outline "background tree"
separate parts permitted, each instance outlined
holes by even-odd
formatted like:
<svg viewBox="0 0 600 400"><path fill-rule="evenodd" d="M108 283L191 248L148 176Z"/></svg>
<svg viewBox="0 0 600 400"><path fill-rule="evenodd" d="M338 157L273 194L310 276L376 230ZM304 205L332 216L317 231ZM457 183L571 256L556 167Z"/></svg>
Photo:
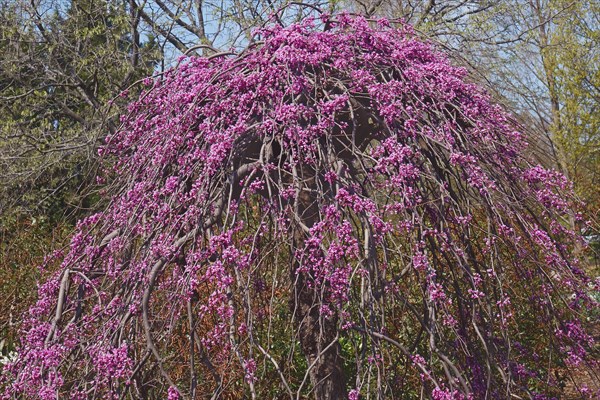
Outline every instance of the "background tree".
<svg viewBox="0 0 600 400"><path fill-rule="evenodd" d="M561 387L552 374L554 367L585 365L596 358L593 339L585 330L585 311L595 304L586 291L596 283L587 278L573 252L579 238L570 221L581 221L567 180L561 174L532 163L523 153L526 142L516 123L480 89L466 82L466 70L454 67L430 45L417 40L410 28L392 29L387 23L340 16L283 28L271 27L260 30L260 40L238 55L188 59L158 80L131 107L122 127L108 138L103 152L115 160L107 171L112 185L105 190L113 197L105 211L82 220L67 255L55 255L62 263L57 273L40 288L39 299L24 324L23 341L17 359L5 369L5 394L44 398L73 397L193 398L205 392L218 396L341 398L423 396L442 399L558 396ZM588 388L580 387L581 396L593 396Z"/></svg>
<svg viewBox="0 0 600 400"><path fill-rule="evenodd" d="M36 4L6 3L2 9L2 127L1 159L4 174L2 208L16 209L12 202L17 202L23 212L34 213L39 210L64 210L68 202L52 194L71 184L70 190L62 190L62 193L74 192L73 187L80 183L93 156L85 153L94 152L101 132L114 131L117 122L112 100L135 80L152 73L152 44L143 47L137 34L130 35L131 22L122 12L122 3L75 1L67 4Z"/></svg>

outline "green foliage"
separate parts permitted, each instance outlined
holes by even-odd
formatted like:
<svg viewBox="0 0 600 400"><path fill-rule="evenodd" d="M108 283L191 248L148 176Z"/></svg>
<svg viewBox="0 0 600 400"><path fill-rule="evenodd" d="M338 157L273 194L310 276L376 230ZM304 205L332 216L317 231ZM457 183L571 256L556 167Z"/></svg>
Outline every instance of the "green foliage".
<svg viewBox="0 0 600 400"><path fill-rule="evenodd" d="M557 94L560 104L560 125L554 127L557 139L564 150L567 161L567 167L579 193L598 212L600 205L598 187L600 181L600 25L594 16L600 15L600 4L594 1L578 1L574 2L556 1L555 8L565 7L565 11L558 14L555 22L550 44L546 51L550 60L549 66L556 78Z"/></svg>
<svg viewBox="0 0 600 400"><path fill-rule="evenodd" d="M132 37L132 24L122 3L113 0L96 2L84 0L74 0L65 12L58 8L45 10L14 3L3 4L0 13L0 95L3 100L0 104L0 170L8 179L0 183L0 207L11 212L35 216L39 214L54 218L70 205L77 204L77 189L88 180L87 176L94 161L97 142L108 132L115 129L123 101L114 99L136 80L151 73L157 54L154 42L140 43L138 37Z"/></svg>

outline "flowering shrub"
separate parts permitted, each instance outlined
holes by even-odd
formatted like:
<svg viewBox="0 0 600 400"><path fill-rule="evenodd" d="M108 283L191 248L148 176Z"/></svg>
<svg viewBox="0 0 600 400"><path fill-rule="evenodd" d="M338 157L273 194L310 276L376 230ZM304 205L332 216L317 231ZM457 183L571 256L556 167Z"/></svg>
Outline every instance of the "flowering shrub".
<svg viewBox="0 0 600 400"><path fill-rule="evenodd" d="M558 366L593 362L594 343L579 318L593 302L586 293L588 280L572 251L582 244L571 221L579 222L569 183L559 174L530 163L522 153L527 144L516 123L479 88L468 82L466 70L453 66L429 44L417 39L409 27L391 28L388 23L341 15L282 28L269 27L256 32L260 40L235 57L185 58L177 68L156 79L122 119L122 127L100 151L109 159L106 174L114 182L107 192L113 199L107 210L81 221L62 264L60 272L39 287L39 299L26 316L20 353L4 370L5 397L56 398L191 398L205 394L272 398L274 394L357 399L371 392L383 396L424 393L436 399L507 398L557 395L560 388L550 371Z"/></svg>

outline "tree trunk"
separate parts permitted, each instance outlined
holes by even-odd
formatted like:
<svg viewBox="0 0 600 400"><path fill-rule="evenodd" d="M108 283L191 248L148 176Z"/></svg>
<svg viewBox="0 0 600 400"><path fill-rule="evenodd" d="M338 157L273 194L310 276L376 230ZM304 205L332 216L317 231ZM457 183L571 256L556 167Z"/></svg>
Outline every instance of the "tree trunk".
<svg viewBox="0 0 600 400"><path fill-rule="evenodd" d="M337 315L326 318L321 315L317 289L307 287L303 279L298 277L295 287L295 323L299 337L302 350L306 358L309 369L309 376L313 389L314 399L321 400L346 399L347 398L345 380L342 368L341 347L337 339Z"/></svg>
<svg viewBox="0 0 600 400"><path fill-rule="evenodd" d="M294 288L293 298L290 305L294 314L294 323L303 353L306 358L313 395L316 400L330 400L347 398L346 383L342 367L341 347L338 341L338 323L337 310L333 310L333 316L326 317L321 314L321 288L308 285L310 277L305 273L296 273L300 264L298 260L294 260L291 269L291 278L294 283ZM310 188L314 185L314 173L309 177L302 175L305 186L300 190L296 205L296 211L305 227L312 227L318 219L318 206ZM303 249L306 233L300 226L294 228L294 249Z"/></svg>

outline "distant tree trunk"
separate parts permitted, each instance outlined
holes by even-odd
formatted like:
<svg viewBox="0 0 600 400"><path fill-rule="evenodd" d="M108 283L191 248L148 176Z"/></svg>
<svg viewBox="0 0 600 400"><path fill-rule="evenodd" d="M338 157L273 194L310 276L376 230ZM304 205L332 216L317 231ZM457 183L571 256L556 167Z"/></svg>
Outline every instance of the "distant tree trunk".
<svg viewBox="0 0 600 400"><path fill-rule="evenodd" d="M531 3L531 7L537 18L538 22L538 40L539 52L541 57L544 75L549 97L552 122L550 137L557 165L561 172L568 178L570 177L568 161L565 153L564 144L560 139L560 132L562 129L561 114L559 96L559 90L555 74L556 61L548 50L551 48L551 42L548 31L551 18L543 14L543 8L537 0L535 4Z"/></svg>

